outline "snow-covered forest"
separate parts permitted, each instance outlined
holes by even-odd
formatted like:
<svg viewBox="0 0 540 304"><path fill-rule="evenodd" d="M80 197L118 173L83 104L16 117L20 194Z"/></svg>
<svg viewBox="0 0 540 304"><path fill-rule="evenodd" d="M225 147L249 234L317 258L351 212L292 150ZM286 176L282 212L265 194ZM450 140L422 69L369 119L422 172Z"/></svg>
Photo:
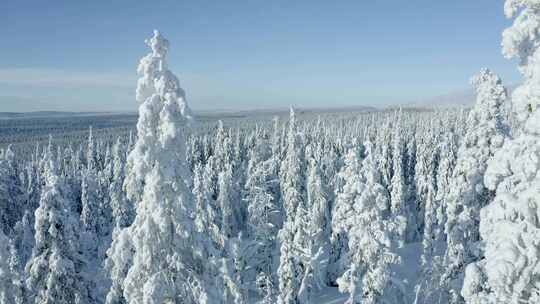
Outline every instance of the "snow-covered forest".
<svg viewBox="0 0 540 304"><path fill-rule="evenodd" d="M403 108L338 115L301 116L292 106L286 119L249 120L229 126L221 122L202 124L191 110L179 80L167 65L167 56L176 50L158 30L145 41L151 51L139 61L136 99L140 104L136 130L96 136L90 127L82 141L56 134L46 144L16 145L17 127L4 136L13 142L0 152L0 303L160 304L165 303L206 304L234 303L289 304L345 303L352 304L381 303L540 303L540 0L506 0L503 13L514 22L502 35L502 51L505 58L516 58L523 80L511 95L495 72L483 68L470 80L478 98L472 108L422 111Z"/></svg>

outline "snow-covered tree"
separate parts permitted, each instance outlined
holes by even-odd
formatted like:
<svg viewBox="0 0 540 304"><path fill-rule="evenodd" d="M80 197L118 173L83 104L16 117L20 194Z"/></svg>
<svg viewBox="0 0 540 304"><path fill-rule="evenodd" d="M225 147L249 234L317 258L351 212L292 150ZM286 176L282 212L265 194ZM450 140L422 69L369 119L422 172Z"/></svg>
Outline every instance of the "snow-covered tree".
<svg viewBox="0 0 540 304"><path fill-rule="evenodd" d="M88 136L87 147L85 155L85 163L87 167L89 167L97 169L98 161L98 154L96 150L96 144L94 140L93 130L92 126L90 126Z"/></svg>
<svg viewBox="0 0 540 304"><path fill-rule="evenodd" d="M540 206L540 167L539 163L540 147L540 36L540 2L536 0L506 0L505 5L505 13L508 18L515 17L513 25L503 32L503 53L506 58L519 58L519 69L525 81L512 93L512 106L514 114L518 120L518 129L511 132L514 138L505 142L503 146L488 163L484 179L485 186L491 191L495 191L495 198L480 213L480 235L483 245L482 259L467 266L462 292L467 303L538 303L540 299L539 269L540 257L540 246L538 240L540 236L540 225L537 219L537 211Z"/></svg>
<svg viewBox="0 0 540 304"><path fill-rule="evenodd" d="M391 180L391 191L390 195L391 199L390 204L390 209L396 221L402 222L399 226L403 228L397 231L394 239L402 245L405 241L407 229L407 218L412 216L413 212L411 211L407 199L408 201L407 185L405 184L404 159L404 148L402 140L402 133L400 121L401 117L401 110L394 130L392 146L393 158L392 156L393 164L393 174Z"/></svg>
<svg viewBox="0 0 540 304"><path fill-rule="evenodd" d="M247 237L251 240L245 247L245 252L247 267L243 276L246 278L242 281L252 284L256 284L255 288L260 292L263 297L271 297L275 296L275 291L268 291L269 286L276 287L276 280L275 276L277 263L277 234L282 224L282 214L278 204L276 191L278 182L277 176L273 168L273 159L271 158L269 149L265 142L257 141L256 145L250 153L250 157L248 167L248 176L245 188L246 195L245 196L248 203L247 226Z"/></svg>
<svg viewBox="0 0 540 304"><path fill-rule="evenodd" d="M411 134L406 144L406 153L405 151L406 158L404 172L408 197L406 198L409 206L409 212L407 221L406 242L415 242L421 240L421 224L424 220L419 218L419 212L420 208L418 202L417 192L415 179L416 175L417 154L417 144L416 133L417 129L415 125L411 131Z"/></svg>
<svg viewBox="0 0 540 304"><path fill-rule="evenodd" d="M128 200L125 193L122 188L125 176L124 167L125 155L122 150L119 138L113 148L113 178L109 190L110 203L114 220L114 229L110 248L107 253L108 258L104 262L105 269L108 271L108 277L112 283L106 298L106 303L111 304L119 304L126 303L123 293L123 281L132 262L133 250L133 245L126 233L121 233L122 229L126 228L132 223L134 215L133 205Z"/></svg>
<svg viewBox="0 0 540 304"><path fill-rule="evenodd" d="M9 263L11 255L10 250L10 241L0 229L0 303L7 304L15 304L14 292L14 288L13 284L14 276L10 267Z"/></svg>
<svg viewBox="0 0 540 304"><path fill-rule="evenodd" d="M81 221L82 226L85 230L89 241L94 243L91 245L96 245L99 226L100 208L100 199L98 195L99 188L98 188L96 172L94 168L89 168L83 173L82 180L82 184L81 188L82 192L81 199L82 204Z"/></svg>
<svg viewBox="0 0 540 304"><path fill-rule="evenodd" d="M226 164L231 164L233 157L233 145L231 137L223 125L223 121L219 120L218 122L218 126L215 137L214 148L214 155L216 159L216 166L215 168L217 172L221 172L226 170Z"/></svg>
<svg viewBox="0 0 540 304"><path fill-rule="evenodd" d="M293 303L306 304L312 302L315 291L321 287L318 284L318 276L323 271L324 265L322 251L313 251L319 248L314 244L310 238L312 234L310 230L310 213L306 201L302 201L297 207L296 214L294 220L285 222L283 229L279 232L279 236L281 243L280 252L281 250L280 262L278 270L278 275L280 286L280 293L278 297L278 303Z"/></svg>
<svg viewBox="0 0 540 304"><path fill-rule="evenodd" d="M22 186L19 177L15 157L10 145L0 158L0 229L7 235L11 235L17 221L21 219L24 212L23 208L24 196L23 197Z"/></svg>
<svg viewBox="0 0 540 304"><path fill-rule="evenodd" d="M382 128L377 129L377 136L376 141L372 142L376 145L377 152L374 153L377 159L378 166L381 177L381 182L385 191L391 192L393 171L392 150L392 125L389 118L386 118Z"/></svg>
<svg viewBox="0 0 540 304"><path fill-rule="evenodd" d="M340 291L349 293L348 303L352 304L363 303L380 303L398 301L391 282L393 274L390 268L392 264L399 263L399 258L394 251L396 245L392 243L392 235L398 226L390 220L389 199L384 190L374 157L371 142L365 142L366 156L359 171L354 170L353 175L348 178L344 187L344 191L338 199L340 202L332 221L334 229L344 231L348 233L351 265L338 281ZM348 165L359 167L358 160L353 160L357 157L354 151L348 154Z"/></svg>
<svg viewBox="0 0 540 304"><path fill-rule="evenodd" d="M32 254L32 249L35 243L34 236L34 229L33 227L34 223L30 221L35 217L30 215L30 211L26 211L23 217L16 225L14 230L13 241L14 248L15 252L15 258L13 267L20 273L23 275L25 266Z"/></svg>
<svg viewBox="0 0 540 304"><path fill-rule="evenodd" d="M218 183L219 193L217 199L217 204L219 205L221 212L222 225L221 230L228 239L235 236L240 232L241 228L242 215L238 213L240 210L239 201L234 199L233 190L233 184L232 167L228 164L220 174L219 172Z"/></svg>
<svg viewBox="0 0 540 304"><path fill-rule="evenodd" d="M332 242L331 263L328 270L328 276L330 281L335 284L337 279L346 271L350 263L348 249L347 230L342 229L340 220L347 216L345 213L350 207L351 201L355 194L354 189L351 185L354 183L353 179L357 179L361 168L360 159L357 147L352 147L347 153L344 158L344 164L337 177L336 194L335 202L331 213L332 217Z"/></svg>
<svg viewBox="0 0 540 304"><path fill-rule="evenodd" d="M125 193L122 188L125 176L124 166L125 158L122 149L122 144L119 138L113 148L112 182L109 188L110 205L112 210L112 215L114 219L114 226L116 230L129 226L133 220L134 214L133 205L128 201Z"/></svg>
<svg viewBox="0 0 540 304"><path fill-rule="evenodd" d="M443 191L445 189L438 189L438 178L443 170L440 169L441 157L441 148L445 148L446 143L439 137L437 124L442 122L431 119L428 130L418 152L421 153L418 159L416 170L417 174L417 185L418 197L421 201L422 206L421 210L423 227L422 242L421 267L418 281L416 286L418 303L430 303L439 300L442 290L440 288L440 280L442 273L443 256L445 251L446 242L444 232L444 201L436 199L439 190Z"/></svg>
<svg viewBox="0 0 540 304"><path fill-rule="evenodd" d="M40 199L41 189L40 174L39 176L38 163L37 156L32 156L33 159L24 169L26 177L26 183L23 191L26 193L25 197L26 201L25 204L30 216L29 220L33 230L34 214L35 210L38 208Z"/></svg>
<svg viewBox="0 0 540 304"><path fill-rule="evenodd" d="M100 202L98 181L97 172L97 159L93 137L92 128L90 128L88 140L87 156L86 161L87 166L84 170L82 177L81 196L82 209L81 214L81 223L84 230L85 237L92 246L97 246L97 239L98 235L100 211ZM95 249L97 256L97 247Z"/></svg>
<svg viewBox="0 0 540 304"><path fill-rule="evenodd" d="M294 109L291 107L290 113L289 128L287 136L287 146L284 159L281 168L281 185L283 204L285 215L285 220L283 228L279 233L280 245L280 263L278 269L278 274L280 294L278 298L278 303L285 304L291 304L300 303L298 295L304 270L298 249L301 246L306 236L298 238L297 233L303 233L302 228L298 226L307 224L305 221L307 216L304 167L304 154L297 128ZM302 213L298 216L298 208L302 208Z"/></svg>
<svg viewBox="0 0 540 304"><path fill-rule="evenodd" d="M309 280L310 288L314 291L320 291L328 284L328 271L329 257L331 249L330 239L331 233L331 221L329 201L327 191L327 187L323 184L321 171L315 159L310 157L307 181L307 196L310 220L308 230L309 244L307 248L307 263L311 272Z"/></svg>
<svg viewBox="0 0 540 304"><path fill-rule="evenodd" d="M204 170L202 164L196 164L194 171L193 194L195 201L195 224L198 231L210 238L210 240L214 242L215 248L219 248L221 249L225 247L225 238L216 223L216 214L214 209L210 206L211 198L207 188L205 187Z"/></svg>
<svg viewBox="0 0 540 304"><path fill-rule="evenodd" d="M99 298L97 285L99 281L101 257L100 254L101 230L103 229L102 210L102 202L101 189L98 182L98 166L97 153L93 137L92 129L90 129L86 159L86 168L83 168L81 188L81 204L82 208L80 218L81 225L80 238L80 246L85 259L85 266L84 273L88 275L88 280L85 281L90 285L87 288L92 298L95 299Z"/></svg>
<svg viewBox="0 0 540 304"><path fill-rule="evenodd" d="M212 289L211 282L204 281L203 264L207 262L201 258L201 243L195 227L194 208L194 198L185 184L191 173L187 171L185 151L186 147L185 128L191 119L191 114L185 99L185 95L175 75L167 69L166 58L170 43L156 30L153 37L146 42L153 51L142 59L137 70L141 76L137 88L137 100L143 102L139 109L139 120L137 126L137 141L129 156L125 186L129 198L136 203L136 216L132 225L122 230L119 234L127 234L133 247L132 263L122 284L124 298L130 303L204 303ZM116 257L120 264L127 258Z"/></svg>
<svg viewBox="0 0 540 304"><path fill-rule="evenodd" d="M258 288L260 294L262 294L260 304L272 304L276 303L276 298L277 296L276 291L277 289L273 281L269 276L268 274L262 273L256 277L256 284Z"/></svg>
<svg viewBox="0 0 540 304"><path fill-rule="evenodd" d="M310 146L306 149L308 154L309 164L308 175L306 179L306 200L302 202L298 205L293 225L286 228L292 228L294 232L292 251L296 256L296 268L300 275L300 282L297 293L296 300L300 303L312 303L314 299L314 295L326 286L327 278L327 271L330 249L330 218L328 202L326 195L325 188L322 184L321 172L313 158L313 150Z"/></svg>
<svg viewBox="0 0 540 304"><path fill-rule="evenodd" d="M84 277L81 272L83 261L79 253L78 226L77 220L69 210L69 203L66 199L66 187L63 179L59 176L56 164L51 155L47 153L45 161L45 183L38 208L35 215L36 220L35 225L35 244L31 258L26 266L27 278L26 282L29 292L30 302L43 304L48 303L90 303Z"/></svg>
<svg viewBox="0 0 540 304"><path fill-rule="evenodd" d="M234 260L232 259L223 258L222 260L221 275L223 279L223 286L222 290L223 292L222 297L218 300L223 303L240 304L245 304L245 298L243 290L239 287L238 280L238 276L235 271Z"/></svg>
<svg viewBox="0 0 540 304"><path fill-rule="evenodd" d="M99 240L98 254L98 258L101 263L104 260L106 255L106 251L110 246L114 224L114 218L112 213L111 200L109 192L112 182L114 168L113 163L113 157L110 145L108 143L104 145L105 153L101 166L101 169L98 174L98 196L99 200L98 233L97 235Z"/></svg>
<svg viewBox="0 0 540 304"><path fill-rule="evenodd" d="M477 93L477 100L469 115L466 133L457 154L457 162L449 184L446 196L447 219L445 230L447 237L447 249L445 259L445 272L444 279L449 288L452 303L460 303L464 301L460 293L463 283L464 269L466 265L476 261L480 258L478 251L480 210L493 199L494 191L487 189L484 185L484 176L488 162L502 145L508 133L503 121L502 108L507 95L506 90L499 77L487 69L483 69L472 81Z"/></svg>
<svg viewBox="0 0 540 304"><path fill-rule="evenodd" d="M432 197L433 192L435 192L435 176L436 169L433 156L436 151L433 147L434 138L430 130L426 130L427 126L423 125L419 132L416 153L416 158L414 182L416 191L416 203L417 223L417 227L420 240L423 239L425 227L425 213L428 202Z"/></svg>
<svg viewBox="0 0 540 304"><path fill-rule="evenodd" d="M130 200L134 202L139 202L144 190L146 175L155 165L154 159L156 155L155 150L163 150L162 147L151 145L156 142L157 126L151 124L161 120L165 122L173 118L168 112L176 110L176 114L186 116L178 121L182 124L192 119L191 111L185 101L185 94L174 74L168 70L165 58L170 43L156 31L153 38L145 41L152 48L152 52L141 59L137 71L141 76L138 81L136 92L136 100L142 103L139 109L141 115L137 124L137 139L127 159L126 169L127 173L124 186ZM176 135L171 131L163 128L162 132L169 135ZM185 149L180 149L174 155L180 155ZM184 138L183 133L180 137Z"/></svg>
<svg viewBox="0 0 540 304"><path fill-rule="evenodd" d="M111 286L106 296L106 304L124 304L128 303L123 292L124 288L123 284L129 270L133 262L134 248L132 240L126 230L119 230L114 236L110 247L107 253L109 257L105 261L105 267L108 272Z"/></svg>
<svg viewBox="0 0 540 304"><path fill-rule="evenodd" d="M296 116L294 109L291 107L290 111L289 128L287 135L287 145L284 158L281 164L281 174L280 181L282 193L283 205L285 211L286 219L289 221L293 219L296 213L296 209L301 202L305 200L305 160L303 148L300 136L297 129Z"/></svg>
<svg viewBox="0 0 540 304"><path fill-rule="evenodd" d="M298 294L300 287L303 273L299 253L296 248L295 239L295 234L296 230L295 223L291 221L287 221L279 232L280 250L280 261L277 273L279 281L279 288L278 303L283 304L295 304L299 303Z"/></svg>

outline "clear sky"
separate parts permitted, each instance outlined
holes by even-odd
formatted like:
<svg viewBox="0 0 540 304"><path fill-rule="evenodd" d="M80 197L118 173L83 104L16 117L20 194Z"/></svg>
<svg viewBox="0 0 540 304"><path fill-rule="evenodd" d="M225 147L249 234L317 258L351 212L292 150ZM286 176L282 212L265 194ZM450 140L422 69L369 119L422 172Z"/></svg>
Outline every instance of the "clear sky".
<svg viewBox="0 0 540 304"><path fill-rule="evenodd" d="M284 107L291 104L301 107L316 107L366 105L377 106L414 101L467 89L470 76L485 66L498 73L508 85L520 80L515 63L502 58L500 47L501 31L511 23L503 17L503 0L378 0L324 1L314 0L146 1L1 0L0 8L0 111L66 110L83 111L136 110L134 91L137 77L135 71L139 59L149 51L143 42L156 27L171 41L169 67L178 75L193 109L246 109Z"/></svg>

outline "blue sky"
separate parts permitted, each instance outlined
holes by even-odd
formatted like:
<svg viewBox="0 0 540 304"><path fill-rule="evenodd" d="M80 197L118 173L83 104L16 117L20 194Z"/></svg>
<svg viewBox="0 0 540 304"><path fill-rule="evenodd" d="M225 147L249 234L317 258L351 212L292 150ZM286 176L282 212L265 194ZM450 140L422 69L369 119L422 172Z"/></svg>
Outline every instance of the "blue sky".
<svg viewBox="0 0 540 304"><path fill-rule="evenodd" d="M232 1L115 1L45 1L4 0L0 4L0 111L66 110L71 111L137 110L137 103L134 99L136 76L135 71L138 60L149 51L143 42L156 27L171 41L169 66L178 75L193 109L244 109L285 107L291 104L301 107L368 105L378 106L415 101L467 89L469 77L483 67L488 67L499 74L508 85L519 81L515 63L502 58L500 47L501 31L511 23L503 17L503 0L474 0L430 1L426 0L328 1L309 0L285 1Z"/></svg>

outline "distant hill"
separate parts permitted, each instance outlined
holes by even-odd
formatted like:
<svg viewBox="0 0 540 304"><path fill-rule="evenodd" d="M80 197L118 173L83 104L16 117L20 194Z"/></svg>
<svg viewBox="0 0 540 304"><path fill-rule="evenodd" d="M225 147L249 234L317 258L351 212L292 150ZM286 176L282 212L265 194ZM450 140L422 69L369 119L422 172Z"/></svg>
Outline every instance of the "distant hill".
<svg viewBox="0 0 540 304"><path fill-rule="evenodd" d="M466 89L468 90L457 91L442 95L431 97L421 100L405 104L407 105L405 106L418 107L447 108L460 107L466 107L475 103L476 97L473 89Z"/></svg>
<svg viewBox="0 0 540 304"><path fill-rule="evenodd" d="M406 106L411 107L421 107L444 108L463 107L467 107L473 105L476 101L476 95L473 89L471 88L466 90L456 91L442 95L431 97L415 102L407 103ZM509 95L510 97L512 92L516 87L516 85L511 85L507 87L509 91Z"/></svg>

